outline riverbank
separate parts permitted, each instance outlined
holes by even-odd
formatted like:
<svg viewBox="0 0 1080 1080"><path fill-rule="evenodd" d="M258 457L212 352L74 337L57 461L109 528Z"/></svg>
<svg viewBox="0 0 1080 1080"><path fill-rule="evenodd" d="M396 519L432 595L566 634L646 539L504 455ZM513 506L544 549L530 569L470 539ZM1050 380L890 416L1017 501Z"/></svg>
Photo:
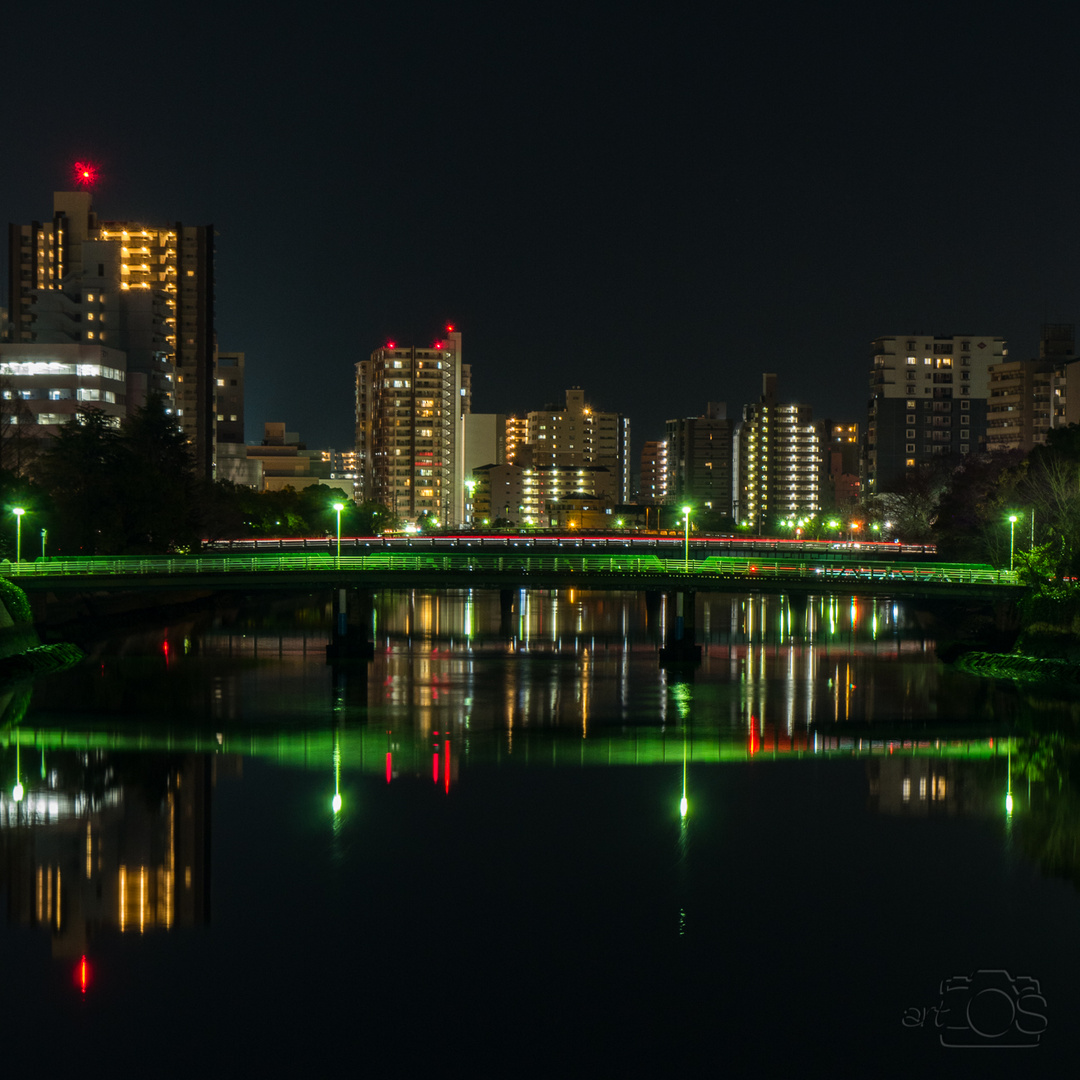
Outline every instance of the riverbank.
<svg viewBox="0 0 1080 1080"><path fill-rule="evenodd" d="M958 669L983 677L1006 679L1025 684L1052 686L1080 694L1080 664L1060 658L1035 657L1024 655L967 651L959 654L948 661Z"/></svg>

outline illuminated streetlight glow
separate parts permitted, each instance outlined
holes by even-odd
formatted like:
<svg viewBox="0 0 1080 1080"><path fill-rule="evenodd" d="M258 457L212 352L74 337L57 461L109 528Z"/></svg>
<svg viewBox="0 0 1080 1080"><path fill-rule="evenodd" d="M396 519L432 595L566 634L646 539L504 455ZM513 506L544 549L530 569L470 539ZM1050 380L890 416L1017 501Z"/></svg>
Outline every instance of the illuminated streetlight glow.
<svg viewBox="0 0 1080 1080"><path fill-rule="evenodd" d="M682 509L684 519L685 531L684 562L684 571L688 573L688 559L689 525L690 515L692 507L685 505Z"/></svg>
<svg viewBox="0 0 1080 1080"><path fill-rule="evenodd" d="M17 525L17 536L16 559L17 564L21 562L21 518L26 512L24 508L16 507L12 511L16 517Z"/></svg>
<svg viewBox="0 0 1080 1080"><path fill-rule="evenodd" d="M340 502L335 502L332 507L336 511L337 540L336 559L338 567L340 567L341 545L341 514L344 508L344 504Z"/></svg>
<svg viewBox="0 0 1080 1080"><path fill-rule="evenodd" d="M1015 530L1015 525L1018 519L1018 515L1012 513L1009 517L1010 527L1010 558L1009 569L1011 573L1014 568L1014 552Z"/></svg>

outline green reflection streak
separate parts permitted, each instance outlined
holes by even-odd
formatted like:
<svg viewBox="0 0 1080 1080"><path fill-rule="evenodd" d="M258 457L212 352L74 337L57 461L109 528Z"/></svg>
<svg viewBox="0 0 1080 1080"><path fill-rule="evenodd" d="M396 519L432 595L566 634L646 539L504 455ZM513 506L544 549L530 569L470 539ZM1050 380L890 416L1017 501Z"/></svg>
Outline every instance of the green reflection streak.
<svg viewBox="0 0 1080 1080"><path fill-rule="evenodd" d="M586 766L679 765L685 760L698 763L759 762L799 759L888 757L890 753L914 757L988 759L1016 752L1017 739L932 740L926 745L854 738L839 745L810 745L805 749L758 748L751 754L745 737L698 731L684 749L683 734L648 728L606 731L602 728L591 730L587 740L575 734L536 736L551 753L528 755L528 735L515 733L514 754L497 754L498 738L470 741L467 757L471 763L498 762L504 765L572 767ZM264 728L215 733L124 728L120 730L21 729L0 734L0 748L29 746L39 750L199 753L270 759L288 767L320 770L328 759L334 763L336 789L340 793L340 770L378 774L385 768L386 730L320 728L268 730ZM400 751L403 770L430 770L427 736L402 732Z"/></svg>

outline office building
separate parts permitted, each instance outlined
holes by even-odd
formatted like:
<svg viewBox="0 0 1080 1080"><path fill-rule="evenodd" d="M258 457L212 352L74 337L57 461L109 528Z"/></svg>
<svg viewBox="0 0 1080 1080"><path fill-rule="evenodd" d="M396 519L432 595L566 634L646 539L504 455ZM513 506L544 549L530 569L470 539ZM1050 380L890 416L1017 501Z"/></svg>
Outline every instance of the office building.
<svg viewBox="0 0 1080 1080"><path fill-rule="evenodd" d="M824 424L813 420L811 407L803 405L778 403L776 374L763 375L763 392L758 402L744 406L742 419L735 430L735 498L734 515L738 521L759 532L774 527L780 520L817 513L821 510Z"/></svg>
<svg viewBox="0 0 1080 1080"><path fill-rule="evenodd" d="M871 343L870 406L862 459L863 498L894 489L913 470L941 455L964 456L985 446L987 403L990 393L990 369L1004 362L1007 352L1003 337L967 334L951 336L896 335L878 338Z"/></svg>
<svg viewBox="0 0 1080 1080"><path fill-rule="evenodd" d="M93 210L90 191L55 192L52 221L9 226L9 339L12 344L77 344L107 346L127 355L127 410L137 409L152 394L161 394L174 411L190 445L198 473L212 477L215 435L213 227L100 220Z"/></svg>
<svg viewBox="0 0 1080 1080"><path fill-rule="evenodd" d="M0 344L0 431L3 467L21 473L51 438L83 408L94 407L104 413L108 423L118 427L128 411L126 357L123 352L97 343L63 344L16 343Z"/></svg>
<svg viewBox="0 0 1080 1080"><path fill-rule="evenodd" d="M405 524L432 518L445 525L459 525L465 521L464 422L471 409L471 370L462 360L462 334L450 326L444 336L425 349L388 342L356 365L356 449L361 499L380 502Z"/></svg>

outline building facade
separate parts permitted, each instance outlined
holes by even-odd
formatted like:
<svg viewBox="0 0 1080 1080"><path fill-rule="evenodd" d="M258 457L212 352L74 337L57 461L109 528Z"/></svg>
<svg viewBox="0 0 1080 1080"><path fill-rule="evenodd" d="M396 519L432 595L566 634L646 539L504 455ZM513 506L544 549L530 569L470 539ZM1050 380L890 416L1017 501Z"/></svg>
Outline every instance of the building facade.
<svg viewBox="0 0 1080 1080"><path fill-rule="evenodd" d="M870 402L862 460L863 497L894 489L909 472L941 455L963 456L979 450L986 442L987 401L990 395L990 369L1008 356L1005 340L996 336L967 334L951 336L900 335L877 338L871 344Z"/></svg>
<svg viewBox="0 0 1080 1080"><path fill-rule="evenodd" d="M507 417L506 461L538 468L604 468L616 479L611 497L613 504L629 502L631 495L630 457L630 419L616 413L601 412L586 404L583 389L575 387L567 390L565 407L552 406L528 413L525 418Z"/></svg>
<svg viewBox="0 0 1080 1080"><path fill-rule="evenodd" d="M390 341L356 366L356 451L361 499L380 502L407 524L432 518L445 525L459 525L465 521L464 418L471 410L471 370L462 360L462 334L448 327L446 336L427 348L406 347Z"/></svg>
<svg viewBox="0 0 1080 1080"><path fill-rule="evenodd" d="M666 469L665 491L677 503L687 502L731 516L733 508L733 422L726 417L726 404L710 402L702 417L666 421Z"/></svg>
<svg viewBox="0 0 1080 1080"><path fill-rule="evenodd" d="M129 221L99 221L88 191L55 192L52 221L9 226L9 338L12 344L86 344L118 349L126 354L128 410L140 407L151 394L161 394L175 413L191 448L198 473L213 476L215 432L214 234L213 226L153 225Z"/></svg>
<svg viewBox="0 0 1080 1080"><path fill-rule="evenodd" d="M784 518L818 513L822 506L823 444L826 436L823 422L814 422L810 406L778 403L776 374L764 374L760 402L744 406L742 419L735 430L735 494L734 515L739 522L756 531L762 531Z"/></svg>
<svg viewBox="0 0 1080 1080"><path fill-rule="evenodd" d="M107 424L118 427L128 412L126 358L123 352L98 344L68 344L13 343L0 345L0 433L3 467L21 473L52 436L57 435L61 426L73 420L81 409L93 407L105 414Z"/></svg>
<svg viewBox="0 0 1080 1080"><path fill-rule="evenodd" d="M651 440L644 443L640 461L640 480L637 502L647 506L661 505L670 501L668 489L667 440Z"/></svg>
<svg viewBox="0 0 1080 1080"><path fill-rule="evenodd" d="M1045 324L1040 328L1039 358L998 363L991 366L989 398L987 404L987 425L986 448L990 452L1016 450L1027 454L1036 446L1045 444L1050 429L1076 421L1069 416L1080 411L1080 401L1070 410L1067 398L1068 370L1076 361L1073 324Z"/></svg>

